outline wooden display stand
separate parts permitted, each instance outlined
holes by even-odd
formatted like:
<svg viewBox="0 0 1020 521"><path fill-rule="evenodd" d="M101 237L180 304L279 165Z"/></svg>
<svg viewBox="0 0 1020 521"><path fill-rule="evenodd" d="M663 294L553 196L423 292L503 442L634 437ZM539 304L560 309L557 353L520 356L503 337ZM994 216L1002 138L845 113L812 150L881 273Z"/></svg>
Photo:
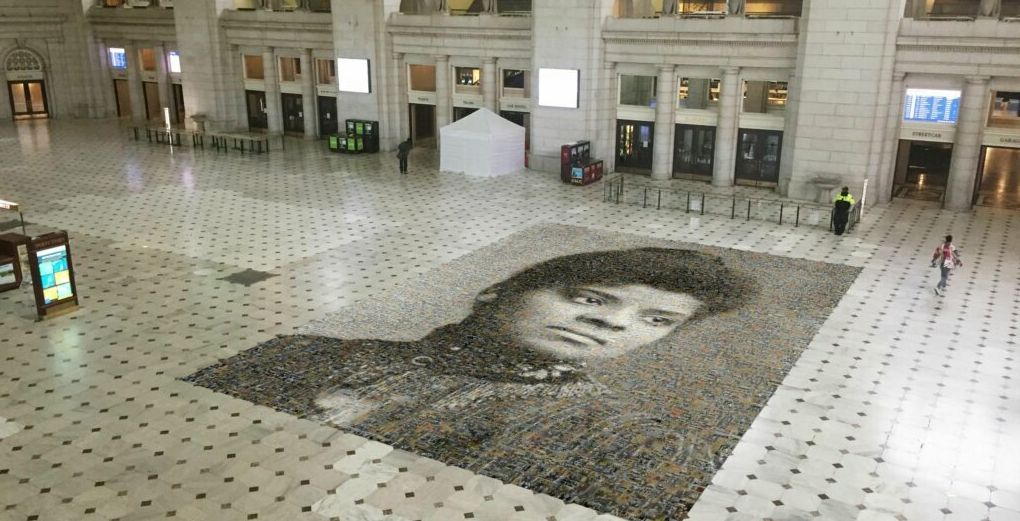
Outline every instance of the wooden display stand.
<svg viewBox="0 0 1020 521"><path fill-rule="evenodd" d="M45 319L72 311L78 307L77 289L75 283L73 266L67 232L54 232L31 239L27 246L28 252L28 260L32 276L38 319Z"/></svg>
<svg viewBox="0 0 1020 521"><path fill-rule="evenodd" d="M30 238L24 235L15 233L0 234L0 292L7 291L19 288L23 280L20 259L20 255L18 250L19 246L28 244ZM13 273L13 281L9 278Z"/></svg>

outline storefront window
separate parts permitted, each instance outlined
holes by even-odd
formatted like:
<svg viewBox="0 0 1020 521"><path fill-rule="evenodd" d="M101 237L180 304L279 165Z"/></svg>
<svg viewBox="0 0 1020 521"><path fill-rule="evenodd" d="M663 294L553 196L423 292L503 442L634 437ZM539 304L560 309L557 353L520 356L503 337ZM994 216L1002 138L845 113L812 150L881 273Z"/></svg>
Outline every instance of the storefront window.
<svg viewBox="0 0 1020 521"><path fill-rule="evenodd" d="M110 61L110 67L118 69L127 69L126 51L122 48L114 48L112 47L108 49Z"/></svg>
<svg viewBox="0 0 1020 521"><path fill-rule="evenodd" d="M784 110L788 95L788 82L762 81L744 81L743 112L748 113L770 113Z"/></svg>
<svg viewBox="0 0 1020 521"><path fill-rule="evenodd" d="M653 107L655 102L657 78L654 76L621 75L619 86L619 104L649 107Z"/></svg>
<svg viewBox="0 0 1020 521"><path fill-rule="evenodd" d="M801 16L802 10L802 0L746 0L745 10L745 14L751 16Z"/></svg>
<svg viewBox="0 0 1020 521"><path fill-rule="evenodd" d="M181 65L179 53L176 51L170 51L168 54L168 65L170 73L181 73Z"/></svg>
<svg viewBox="0 0 1020 521"><path fill-rule="evenodd" d="M436 92L436 81L435 66L431 65L408 65L410 90L429 92Z"/></svg>
<svg viewBox="0 0 1020 521"><path fill-rule="evenodd" d="M505 97L530 98L530 72L525 70L519 70L503 69L503 91L502 95Z"/></svg>
<svg viewBox="0 0 1020 521"><path fill-rule="evenodd" d="M480 68L472 67L455 67L455 93L462 94L476 94L480 93L481 77L481 72Z"/></svg>
<svg viewBox="0 0 1020 521"><path fill-rule="evenodd" d="M262 56L256 55L244 55L244 62L245 78L250 79L264 79L264 73Z"/></svg>
<svg viewBox="0 0 1020 521"><path fill-rule="evenodd" d="M315 12L331 12L331 0L308 0L308 10Z"/></svg>
<svg viewBox="0 0 1020 521"><path fill-rule="evenodd" d="M679 86L678 97L680 108L695 109L708 109L716 107L719 101L721 80L717 79L687 78L681 78Z"/></svg>
<svg viewBox="0 0 1020 521"><path fill-rule="evenodd" d="M156 58L154 49L150 48L143 48L139 50L140 63L143 71L156 71Z"/></svg>
<svg viewBox="0 0 1020 521"><path fill-rule="evenodd" d="M300 81L301 77L301 68L299 58L289 57L279 57L280 80L284 82L293 82Z"/></svg>
<svg viewBox="0 0 1020 521"><path fill-rule="evenodd" d="M317 75L317 83L321 85L336 85L336 64L334 60L329 59L325 60L321 59L316 59Z"/></svg>
<svg viewBox="0 0 1020 521"><path fill-rule="evenodd" d="M1020 92L1009 92L999 91L994 93L988 121L988 126L995 127L1009 127L1020 128Z"/></svg>
<svg viewBox="0 0 1020 521"><path fill-rule="evenodd" d="M1001 5L1000 14L1002 18L1013 19L1020 19L1020 0L1002 0Z"/></svg>

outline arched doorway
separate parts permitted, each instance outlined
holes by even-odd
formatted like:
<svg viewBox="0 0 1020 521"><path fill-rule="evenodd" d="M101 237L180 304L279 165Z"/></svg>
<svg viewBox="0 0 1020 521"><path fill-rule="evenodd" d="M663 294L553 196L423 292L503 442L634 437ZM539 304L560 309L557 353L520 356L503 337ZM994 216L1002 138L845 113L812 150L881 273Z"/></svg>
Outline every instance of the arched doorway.
<svg viewBox="0 0 1020 521"><path fill-rule="evenodd" d="M3 63L12 113L14 119L35 118L49 118L49 110L45 82L43 61L36 53L27 49L16 49L7 54Z"/></svg>

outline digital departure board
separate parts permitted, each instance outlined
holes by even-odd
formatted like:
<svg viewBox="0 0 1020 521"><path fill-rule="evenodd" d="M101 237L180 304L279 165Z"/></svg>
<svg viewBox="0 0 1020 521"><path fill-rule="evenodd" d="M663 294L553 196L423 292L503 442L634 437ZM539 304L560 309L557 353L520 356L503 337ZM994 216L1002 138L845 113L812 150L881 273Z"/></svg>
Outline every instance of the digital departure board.
<svg viewBox="0 0 1020 521"><path fill-rule="evenodd" d="M904 121L916 121L938 123L956 123L959 114L961 92L956 90L912 89L907 89L904 101L903 116Z"/></svg>

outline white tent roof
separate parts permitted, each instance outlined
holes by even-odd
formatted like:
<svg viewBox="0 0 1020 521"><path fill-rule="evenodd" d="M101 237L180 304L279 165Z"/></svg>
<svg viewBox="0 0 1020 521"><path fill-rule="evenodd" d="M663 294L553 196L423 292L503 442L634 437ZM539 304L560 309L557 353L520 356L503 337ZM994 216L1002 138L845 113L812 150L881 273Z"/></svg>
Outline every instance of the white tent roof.
<svg viewBox="0 0 1020 521"><path fill-rule="evenodd" d="M440 129L440 171L461 172L471 176L490 177L518 171L524 168L525 142L525 129L486 109L482 108L462 119Z"/></svg>
<svg viewBox="0 0 1020 521"><path fill-rule="evenodd" d="M495 137L508 136L515 136L523 132L524 128L511 122L486 108L480 108L471 114L442 128L441 131L445 134L452 132L458 134L468 134L473 136L488 135Z"/></svg>

